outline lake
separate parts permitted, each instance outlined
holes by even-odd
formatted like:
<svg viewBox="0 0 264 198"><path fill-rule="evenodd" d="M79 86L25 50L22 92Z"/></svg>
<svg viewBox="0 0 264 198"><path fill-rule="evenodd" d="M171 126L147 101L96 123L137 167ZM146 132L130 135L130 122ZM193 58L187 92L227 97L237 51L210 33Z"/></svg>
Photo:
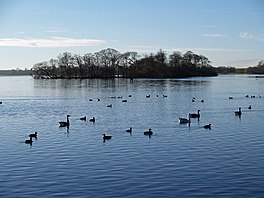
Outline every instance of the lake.
<svg viewBox="0 0 264 198"><path fill-rule="evenodd" d="M217 77L209 77L182 79L134 79L133 83L125 79L102 80L97 79L79 80L35 80L30 76L18 77L0 77L0 109L1 113L0 120L1 124L0 131L0 197L137 197L264 197L264 137L263 133L264 101L264 78L256 78L252 75L221 75ZM187 117L187 113L195 113L200 110L200 119L191 119L190 126L184 124L178 125L178 117ZM30 133L38 132L38 139L33 138L32 145L24 143ZM70 128L59 127L59 121L66 121L66 115L70 115ZM149 137L142 133L151 128L154 134ZM112 136L111 140L103 141L102 133ZM234 113L240 106L242 110L242 115L237 117ZM211 123L211 130L202 127ZM79 120L82 116L87 116L87 121ZM88 122L91 117L95 117L95 122ZM125 132L132 126L132 133ZM253 109L248 109L250 104Z"/></svg>

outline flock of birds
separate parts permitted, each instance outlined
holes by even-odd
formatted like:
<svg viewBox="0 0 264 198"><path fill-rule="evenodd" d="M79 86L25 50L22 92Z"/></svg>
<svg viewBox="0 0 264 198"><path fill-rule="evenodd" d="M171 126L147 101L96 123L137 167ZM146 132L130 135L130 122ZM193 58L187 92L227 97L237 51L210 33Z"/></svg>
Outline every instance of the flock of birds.
<svg viewBox="0 0 264 198"><path fill-rule="evenodd" d="M184 124L188 124L189 128L190 127L191 119L198 119L199 122L200 116L200 110L197 110L197 113L188 113L188 114L187 118L183 117L178 117L178 123L179 125ZM59 123L59 127L67 127L68 130L70 126L70 119L69 121L70 115L67 115L66 117L66 121L60 121ZM25 143L28 144L32 145L33 139L33 138L37 139L37 132L34 133L30 134L29 135L29 139L25 140ZM153 132L151 128L150 128L146 131L142 133L150 138L153 134ZM102 137L104 142L107 140L109 140L113 137L104 133L103 132ZM240 107L237 109L239 110L234 112L235 115L240 117L242 114L241 107ZM205 125L202 128L211 130L212 124L210 123ZM87 121L87 117L85 116L81 117L80 116L80 120L85 121ZM95 117L93 117L89 119L89 121L95 123ZM130 128L125 131L132 134L132 127L130 127ZM109 98L117 98L122 99L122 97L116 97L114 96ZM195 102L195 97L193 97L191 102ZM251 110L252 106L250 105L249 104L248 109ZM163 95L162 97L167 99L167 95ZM106 106L112 108L112 104L110 104ZM146 95L146 98L150 98L150 95ZM232 100L233 98L234 97L229 97L229 100ZM204 103L204 99L203 98L200 102ZM127 100L122 100L122 102L127 102ZM255 98L255 96L251 96L251 98ZM98 99L97 97L97 101L100 101L99 97ZM94 101L91 99L89 99L89 101ZM132 97L130 94L128 97ZM246 95L246 97L249 97L249 95ZM0 104L2 104L2 101L0 101ZM260 96L259 96L260 98L262 97Z"/></svg>

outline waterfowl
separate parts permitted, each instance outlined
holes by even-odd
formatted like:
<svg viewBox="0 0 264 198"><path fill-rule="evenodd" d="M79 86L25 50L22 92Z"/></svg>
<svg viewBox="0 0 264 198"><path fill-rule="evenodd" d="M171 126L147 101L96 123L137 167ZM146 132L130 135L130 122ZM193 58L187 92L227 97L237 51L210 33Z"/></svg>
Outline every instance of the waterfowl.
<svg viewBox="0 0 264 198"><path fill-rule="evenodd" d="M200 118L200 110L198 110L197 113L193 113L189 114L190 118Z"/></svg>
<svg viewBox="0 0 264 198"><path fill-rule="evenodd" d="M32 138L31 136L29 140L25 140L25 143L28 144L32 144L33 140L32 142Z"/></svg>
<svg viewBox="0 0 264 198"><path fill-rule="evenodd" d="M233 97L229 97L229 100L233 99Z"/></svg>
<svg viewBox="0 0 264 198"><path fill-rule="evenodd" d="M132 127L131 127L125 131L131 133L132 131Z"/></svg>
<svg viewBox="0 0 264 198"><path fill-rule="evenodd" d="M92 97L91 99L90 97L89 101L93 101Z"/></svg>
<svg viewBox="0 0 264 198"><path fill-rule="evenodd" d="M163 98L166 98L167 96L168 95L163 95Z"/></svg>
<svg viewBox="0 0 264 198"><path fill-rule="evenodd" d="M79 119L85 121L86 121L86 116L84 116Z"/></svg>
<svg viewBox="0 0 264 198"><path fill-rule="evenodd" d="M204 99L202 99L201 102L204 103Z"/></svg>
<svg viewBox="0 0 264 198"><path fill-rule="evenodd" d="M146 98L150 98L150 95L146 95Z"/></svg>
<svg viewBox="0 0 264 198"><path fill-rule="evenodd" d="M191 122L190 118L190 114L188 114L188 118L182 118L178 117L178 123L181 124L187 124Z"/></svg>
<svg viewBox="0 0 264 198"><path fill-rule="evenodd" d="M122 102L127 102L127 100L122 100Z"/></svg>
<svg viewBox="0 0 264 198"><path fill-rule="evenodd" d="M94 117L89 120L89 121L94 123L95 121L95 117Z"/></svg>
<svg viewBox="0 0 264 198"><path fill-rule="evenodd" d="M241 109L239 106L239 110L234 112L236 116L237 115L240 116L242 114Z"/></svg>
<svg viewBox="0 0 264 198"><path fill-rule="evenodd" d="M151 128L149 128L149 130L144 132L144 135L149 135L149 136L153 135L153 132Z"/></svg>
<svg viewBox="0 0 264 198"><path fill-rule="evenodd" d="M98 103L100 101L102 100L99 98L97 98Z"/></svg>
<svg viewBox="0 0 264 198"><path fill-rule="evenodd" d="M251 110L252 108L251 104L248 108L249 109Z"/></svg>
<svg viewBox="0 0 264 198"><path fill-rule="evenodd" d="M112 104L110 104L108 105L106 106L112 108Z"/></svg>
<svg viewBox="0 0 264 198"><path fill-rule="evenodd" d="M0 104L2 104L2 101L0 101Z"/></svg>
<svg viewBox="0 0 264 198"><path fill-rule="evenodd" d="M195 102L195 97L193 97L192 100L192 102Z"/></svg>
<svg viewBox="0 0 264 198"><path fill-rule="evenodd" d="M112 136L108 136L104 134L102 134L104 142L105 140L109 140L113 137Z"/></svg>
<svg viewBox="0 0 264 198"><path fill-rule="evenodd" d="M70 115L67 115L67 118L66 122L64 121L59 122L61 128L62 127L69 127L70 125L69 119Z"/></svg>
<svg viewBox="0 0 264 198"><path fill-rule="evenodd" d="M128 97L132 97L132 95L128 95Z"/></svg>
<svg viewBox="0 0 264 198"><path fill-rule="evenodd" d="M33 138L37 138L37 132L36 132L32 134L29 134L29 137L31 138L35 137Z"/></svg>
<svg viewBox="0 0 264 198"><path fill-rule="evenodd" d="M209 125L204 125L204 127L202 128L207 129L211 130L211 124L207 124Z"/></svg>

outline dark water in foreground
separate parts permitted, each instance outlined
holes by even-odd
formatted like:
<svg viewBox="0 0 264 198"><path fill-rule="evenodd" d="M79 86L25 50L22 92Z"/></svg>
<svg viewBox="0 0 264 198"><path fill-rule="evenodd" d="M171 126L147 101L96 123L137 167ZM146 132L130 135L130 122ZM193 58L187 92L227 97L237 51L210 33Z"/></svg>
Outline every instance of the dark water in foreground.
<svg viewBox="0 0 264 198"><path fill-rule="evenodd" d="M254 76L220 76L212 78L205 78L154 80L145 79L134 80L134 84L124 80L34 80L29 77L0 77L0 100L4 101L0 106L1 115L0 120L0 197L162 197L264 197L264 133L263 129L264 105L264 78L254 78ZM186 125L178 125L177 116L186 117L188 112L195 113L198 109L202 110L200 120L192 119L190 128ZM30 133L38 131L38 137L31 146L24 143ZM67 114L71 115L69 131L65 128L59 128L59 121L65 121ZM154 133L150 138L142 133L151 127ZM103 142L101 134L113 135L111 140ZM238 107L242 107L242 114L240 118L234 114ZM204 130L203 125L212 123L212 130ZM125 132L129 127L133 127L132 134ZM97 119L95 123L88 122L93 116ZM87 122L78 119L83 116L87 116ZM254 98L244 96L248 94L257 96ZM248 105L252 105L252 110L247 109ZM123 96L115 99L110 96ZM112 109L106 106L112 103ZM168 96L163 99L163 94ZM144 97L150 94L150 98ZM193 97L197 98L192 102ZM204 99L204 103L199 102ZM230 95L233 99L229 100Z"/></svg>

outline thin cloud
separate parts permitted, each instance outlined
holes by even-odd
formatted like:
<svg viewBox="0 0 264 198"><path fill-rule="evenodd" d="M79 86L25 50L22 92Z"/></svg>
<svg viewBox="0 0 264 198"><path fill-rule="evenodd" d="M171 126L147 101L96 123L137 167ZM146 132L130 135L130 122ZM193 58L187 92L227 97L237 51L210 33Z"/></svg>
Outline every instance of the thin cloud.
<svg viewBox="0 0 264 198"><path fill-rule="evenodd" d="M63 47L72 47L91 46L95 46L103 44L107 43L106 42L105 40L93 39L78 39L74 38L56 37L52 37L54 38L47 39L27 38L0 38L0 47L35 47L44 48Z"/></svg>
<svg viewBox="0 0 264 198"><path fill-rule="evenodd" d="M222 38L226 38L227 37L223 34L217 33L213 34L203 34L203 36L208 37Z"/></svg>
<svg viewBox="0 0 264 198"><path fill-rule="evenodd" d="M241 36L239 37L243 39L247 39L254 40L264 42L264 36L258 36L245 32L240 32L239 36Z"/></svg>

